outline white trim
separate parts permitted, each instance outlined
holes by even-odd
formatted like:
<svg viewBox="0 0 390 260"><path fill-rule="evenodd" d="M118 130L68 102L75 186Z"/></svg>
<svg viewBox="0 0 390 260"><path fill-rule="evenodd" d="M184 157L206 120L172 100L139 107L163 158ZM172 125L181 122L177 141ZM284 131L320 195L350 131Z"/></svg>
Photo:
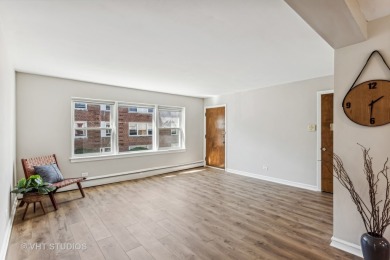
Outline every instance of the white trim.
<svg viewBox="0 0 390 260"><path fill-rule="evenodd" d="M184 170L190 169L192 168L203 167L205 161L197 161L193 162L184 164L164 166L158 167L148 168L131 171L116 173L107 174L93 177L89 177L82 183L83 187L89 187L107 184L124 181L143 178L149 177L166 173ZM76 185L73 185L62 188L58 192L71 190L78 189Z"/></svg>
<svg viewBox="0 0 390 260"><path fill-rule="evenodd" d="M158 105L154 105L154 110L152 116L152 149L156 149L158 144L159 136L157 125L158 107ZM119 141L119 138L118 139Z"/></svg>
<svg viewBox="0 0 390 260"><path fill-rule="evenodd" d="M136 152L137 151L129 152L122 152L119 154L111 154L107 155L97 154L96 153L92 156L76 157L70 157L69 159L72 163L75 162L80 162L95 161L113 159L118 159L130 157L136 157L140 156L164 154L171 153L175 153L186 152L186 149L170 149L168 150L148 150Z"/></svg>
<svg viewBox="0 0 390 260"><path fill-rule="evenodd" d="M240 171L232 169L226 169L226 172L254 178L258 179L272 182L285 185L291 186L304 189L315 191L319 191L317 189L317 186L313 185L310 185L302 183L295 182L277 178L247 172Z"/></svg>
<svg viewBox="0 0 390 260"><path fill-rule="evenodd" d="M320 191L322 190L321 185L321 131L322 127L321 120L321 96L325 94L329 94L334 93L334 90L325 90L323 91L318 91L317 94L317 190Z"/></svg>
<svg viewBox="0 0 390 260"><path fill-rule="evenodd" d="M15 196L13 205L12 206L11 215L9 219L5 230L3 244L2 242L0 254L0 259L5 259L8 247L12 229L14 219L16 211L18 200L17 201L17 196Z"/></svg>
<svg viewBox="0 0 390 260"><path fill-rule="evenodd" d="M224 107L225 109L225 166L224 170L228 168L228 160L227 162L228 155L228 151L227 146L228 148L227 135L228 134L227 127L227 105L225 104L220 104L222 105L206 106L204 108L204 139L203 137L204 142L203 147L204 147L203 152L203 157L205 160L205 166L209 166L207 165L206 164L206 109ZM218 169L220 169L219 167Z"/></svg>
<svg viewBox="0 0 390 260"><path fill-rule="evenodd" d="M361 257L363 257L361 246L351 243L341 239L337 238L333 236L331 239L331 246L341 250L355 255Z"/></svg>

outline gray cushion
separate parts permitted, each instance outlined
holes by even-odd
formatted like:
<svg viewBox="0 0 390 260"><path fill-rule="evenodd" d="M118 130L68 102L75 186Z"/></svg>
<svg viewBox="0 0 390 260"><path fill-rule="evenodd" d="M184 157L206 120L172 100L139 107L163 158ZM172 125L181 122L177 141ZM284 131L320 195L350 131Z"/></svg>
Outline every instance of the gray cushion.
<svg viewBox="0 0 390 260"><path fill-rule="evenodd" d="M35 166L34 165L34 170L36 174L40 175L44 181L44 182L53 183L59 182L64 180L64 178L57 165L58 164L49 164L51 165Z"/></svg>

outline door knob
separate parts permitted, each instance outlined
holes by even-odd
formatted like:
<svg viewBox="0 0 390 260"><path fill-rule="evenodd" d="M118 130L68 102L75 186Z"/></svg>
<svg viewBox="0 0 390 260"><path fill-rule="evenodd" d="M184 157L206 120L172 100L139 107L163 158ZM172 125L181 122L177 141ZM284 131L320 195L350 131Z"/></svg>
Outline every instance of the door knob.
<svg viewBox="0 0 390 260"><path fill-rule="evenodd" d="M324 147L320 149L325 152L326 150L326 148Z"/></svg>

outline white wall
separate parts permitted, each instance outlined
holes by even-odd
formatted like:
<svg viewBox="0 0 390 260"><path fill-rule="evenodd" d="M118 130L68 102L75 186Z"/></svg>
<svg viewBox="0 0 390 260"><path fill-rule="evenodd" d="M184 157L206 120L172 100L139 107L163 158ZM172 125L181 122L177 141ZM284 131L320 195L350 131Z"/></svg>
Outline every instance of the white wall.
<svg viewBox="0 0 390 260"><path fill-rule="evenodd" d="M340 49L335 51L335 91L334 120L335 124L334 141L334 152L340 156L344 162L345 166L353 181L358 192L367 198L367 185L362 171L363 167L361 148L356 144L359 143L371 149L370 155L374 158L374 170L377 171L382 167L387 157L390 157L390 124L383 126L371 128L358 125L349 120L344 113L341 106L344 97L363 66L370 53L374 50L378 49L390 64L390 16L370 22L368 26L369 38L367 41ZM334 237L360 246L360 237L365 231L361 218L352 202L348 192L335 180L334 191ZM377 55L370 63L367 70L363 74L358 83L371 79L385 79L390 80L390 73L386 67L381 62ZM390 229L388 228L385 237L390 240Z"/></svg>
<svg viewBox="0 0 390 260"><path fill-rule="evenodd" d="M0 27L0 123L0 203L0 260L4 256L10 232L12 217L11 211L14 200L14 196L10 194L10 191L14 185L15 146L15 74L7 53L3 35Z"/></svg>
<svg viewBox="0 0 390 260"><path fill-rule="evenodd" d="M211 106L223 104L227 104L227 133L226 137L227 149L227 169L232 172L273 178L277 180L293 182L299 186L315 189L316 181L316 132L307 132L308 123L316 124L317 91L333 89L333 76L319 78L277 86L210 98L205 101L205 106ZM267 166L269 171L263 170L263 166Z"/></svg>
<svg viewBox="0 0 390 260"><path fill-rule="evenodd" d="M23 73L17 73L16 77L17 93L17 160L41 155L56 154L65 177L80 177L82 172L88 172L90 177L121 173L125 172L204 161L203 156L203 134L201 130L203 125L203 99L158 93L71 80ZM70 162L71 150L71 97L77 97L123 101L186 107L186 152L123 158L97 161L81 162ZM18 178L23 176L22 164L17 164Z"/></svg>

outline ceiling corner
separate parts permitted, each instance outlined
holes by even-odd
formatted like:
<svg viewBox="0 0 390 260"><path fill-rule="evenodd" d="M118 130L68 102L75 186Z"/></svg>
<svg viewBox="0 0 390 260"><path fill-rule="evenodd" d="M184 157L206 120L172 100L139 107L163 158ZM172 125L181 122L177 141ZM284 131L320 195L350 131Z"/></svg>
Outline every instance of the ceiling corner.
<svg viewBox="0 0 390 260"><path fill-rule="evenodd" d="M366 40L368 37L367 25L368 23L363 13L357 0L344 0L352 15L356 23L359 27L361 32Z"/></svg>
<svg viewBox="0 0 390 260"><path fill-rule="evenodd" d="M342 1L338 0L285 0L286 3L297 13L331 46L336 49L361 42L367 40L367 22L356 0L346 0Z"/></svg>

